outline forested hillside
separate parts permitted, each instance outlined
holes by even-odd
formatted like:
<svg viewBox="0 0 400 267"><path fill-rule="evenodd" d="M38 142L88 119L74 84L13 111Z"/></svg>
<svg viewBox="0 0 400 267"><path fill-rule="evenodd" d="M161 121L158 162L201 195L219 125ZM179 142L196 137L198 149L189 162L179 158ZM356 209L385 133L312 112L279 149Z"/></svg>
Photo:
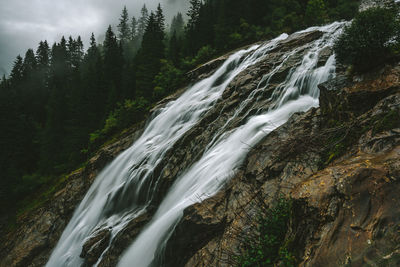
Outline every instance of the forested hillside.
<svg viewBox="0 0 400 267"><path fill-rule="evenodd" d="M13 213L20 206L18 200L50 182L56 177L84 163L93 152L114 134L145 118L152 105L187 82L185 76L186 72L211 58L234 48L260 40L274 37L283 32L289 33L314 25L319 25L336 20L352 18L357 10L359 1L351 0L205 0L190 0L190 8L185 16L178 12L167 28L161 5L151 12L144 5L138 18L129 16L128 10L124 7L117 28L107 27L104 42L98 42L92 33L89 49L85 50L80 36L64 38L52 45L42 40L36 50L30 49L23 56L17 56L10 77L3 77L0 86L0 115L2 131L0 131L0 168L2 172L0 184L0 211Z"/></svg>

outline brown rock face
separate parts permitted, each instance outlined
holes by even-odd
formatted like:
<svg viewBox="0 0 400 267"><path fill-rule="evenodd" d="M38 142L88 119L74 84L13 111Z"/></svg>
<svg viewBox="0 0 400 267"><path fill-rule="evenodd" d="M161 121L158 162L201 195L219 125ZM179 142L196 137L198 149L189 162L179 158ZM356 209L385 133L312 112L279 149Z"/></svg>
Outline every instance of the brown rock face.
<svg viewBox="0 0 400 267"><path fill-rule="evenodd" d="M234 256L240 254L241 245L247 232L249 222L253 221L260 204L259 197L268 205L273 205L283 195L293 200L293 215L287 237L291 241L293 254L297 256L299 266L400 266L400 201L397 195L400 189L400 93L398 81L398 66L388 66L378 75L372 74L361 82L353 82L342 76L324 86L332 86L321 94L321 108L293 116L290 121L273 132L251 151L242 169L225 189L225 201L211 210L206 203L196 205L197 213L193 214L193 208L188 211L178 226L182 228L200 216L204 217L207 212L225 228L214 234L210 223L210 241L193 255L184 266L231 266L236 264ZM327 166L326 155L332 152L330 145L338 146L342 144L348 146ZM336 110L345 113L347 120L339 121L342 125L332 127L332 118L338 118ZM182 236L180 247L191 242L188 236L185 242ZM220 203L217 196L208 200L208 202ZM357 104L361 109L353 108L349 103ZM341 104L339 95L347 105L337 106ZM373 98L367 103L362 102L365 98ZM185 251L192 256L191 248ZM208 232L204 227L201 232Z"/></svg>
<svg viewBox="0 0 400 267"><path fill-rule="evenodd" d="M116 266L119 260L119 256L123 253L124 249L128 247L131 243L138 235L142 229L145 224L148 223L151 218L149 213L145 213L133 220L120 232L119 232L108 250L104 254L102 259L98 265L100 267ZM105 248L101 251L103 252Z"/></svg>
<svg viewBox="0 0 400 267"><path fill-rule="evenodd" d="M166 246L165 257L164 261L162 263L163 266L182 266L192 257L194 253L200 249L216 236L218 236L224 230L226 218L219 218L214 216L210 211L215 211L222 210L227 201L225 192L222 192L210 200L207 200L200 204L197 204L187 208L185 211L184 217L182 221L175 229ZM192 242L187 243L188 236Z"/></svg>
<svg viewBox="0 0 400 267"><path fill-rule="evenodd" d="M317 241L310 243L306 248L306 253L313 254L311 258L305 260L303 264L309 266L318 266L323 265L338 266L350 263L354 266L361 266L372 263L380 265L388 265L397 266L400 262L396 260L386 260L384 257L397 250L400 238L399 234L394 234L398 229L400 221L400 200L396 196L400 183L393 175L392 171L399 172L398 166L393 166L394 162L398 161L400 154L400 145L391 151L380 155L374 155L361 153L355 158L350 159L328 168L297 185L292 192L292 198L305 200L305 205L317 208L321 218L328 218L332 221L328 223L320 222L321 231L317 231L314 237Z"/></svg>
<svg viewBox="0 0 400 267"><path fill-rule="evenodd" d="M320 91L320 99L321 111L325 114L335 115L339 119L346 119L350 116L357 116L363 114L370 109L380 100L394 93L400 86L400 66L392 67L388 66L380 71L364 75L363 77L354 77L357 82L349 81L345 76L319 85Z"/></svg>
<svg viewBox="0 0 400 267"><path fill-rule="evenodd" d="M96 263L99 258L105 249L106 249L111 238L111 229L100 229L100 230L94 233L93 237L86 241L82 248L82 253L81 251L80 257L86 259L86 264L90 266L91 266Z"/></svg>

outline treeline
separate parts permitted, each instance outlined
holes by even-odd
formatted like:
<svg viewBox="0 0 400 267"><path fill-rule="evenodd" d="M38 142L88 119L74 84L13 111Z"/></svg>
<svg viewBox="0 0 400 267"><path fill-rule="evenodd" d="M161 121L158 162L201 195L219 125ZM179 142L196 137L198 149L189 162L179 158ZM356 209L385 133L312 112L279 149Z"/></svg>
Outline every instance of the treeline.
<svg viewBox="0 0 400 267"><path fill-rule="evenodd" d="M266 0L208 0L204 1L198 0L191 0L191 8L188 13L189 19L186 28L186 43L184 43L184 48L185 56L193 57L197 55L198 51L202 51L203 54L207 53L224 51L262 39L275 37L283 32L290 33L315 25L320 25L329 22L343 19L348 20L354 16L358 8L359 0Z"/></svg>
<svg viewBox="0 0 400 267"><path fill-rule="evenodd" d="M144 5L138 18L130 17L125 7L122 12L116 32L109 26L106 32L104 42L98 43L92 33L89 47L85 52L81 38L64 38L50 47L47 41L41 41L36 51L29 49L23 57L17 57L9 77L3 77L0 86L0 115L2 130L0 134L1 149L0 154L0 167L2 171L0 183L0 207L10 208L10 203L49 181L45 177L51 177L70 170L85 161L93 151L113 134L143 119L151 105L183 84L185 72L208 59L229 49L263 39L273 37L282 32L292 32L306 27L339 19L350 19L356 13L358 1L348 0L205 0L191 0L186 24L181 13L177 13L166 30L165 19L161 6L150 13Z"/></svg>

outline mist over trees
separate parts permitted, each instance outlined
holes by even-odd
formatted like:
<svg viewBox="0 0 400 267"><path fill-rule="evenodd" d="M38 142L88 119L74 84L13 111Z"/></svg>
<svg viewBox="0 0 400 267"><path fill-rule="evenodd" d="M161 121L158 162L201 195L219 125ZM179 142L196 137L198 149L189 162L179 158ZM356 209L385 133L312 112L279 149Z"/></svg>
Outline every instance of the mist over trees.
<svg viewBox="0 0 400 267"><path fill-rule="evenodd" d="M130 16L126 6L122 10L117 28L108 27L105 32L105 41L99 44L92 33L89 47L85 52L81 38L65 37L50 46L47 41L40 42L36 50L29 49L24 56L17 56L9 77L3 77L0 83L0 122L3 129L0 133L0 167L2 171L0 182L0 210L10 209L10 203L17 204L16 200L49 182L52 178L75 168L86 161L98 147L114 134L144 119L150 108L159 100L184 85L186 72L216 55L252 42L274 37L283 32L292 32L306 27L339 19L349 19L356 13L358 1L348 0L245 0L191 0L186 23L183 14L177 12L167 28L161 4L153 12L142 6L139 18Z"/></svg>

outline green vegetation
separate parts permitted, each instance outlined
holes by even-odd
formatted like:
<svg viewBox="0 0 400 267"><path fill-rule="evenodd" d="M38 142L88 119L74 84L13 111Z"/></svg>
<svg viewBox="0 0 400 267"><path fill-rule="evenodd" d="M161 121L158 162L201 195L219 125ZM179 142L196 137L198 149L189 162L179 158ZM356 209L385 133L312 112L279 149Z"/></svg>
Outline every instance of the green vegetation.
<svg viewBox="0 0 400 267"><path fill-rule="evenodd" d="M382 114L375 119L373 127L372 132L374 135L378 133L396 128L400 127L400 115L398 110L390 110L389 112Z"/></svg>
<svg viewBox="0 0 400 267"><path fill-rule="evenodd" d="M118 107L109 114L106 120L103 128L94 132L90 134L89 145L90 150L94 150L102 144L110 137L115 134L144 119L149 107L149 105L146 99L142 97L135 100L125 100L123 104L118 103Z"/></svg>
<svg viewBox="0 0 400 267"><path fill-rule="evenodd" d="M322 24L328 20L328 18L327 9L324 1L322 0L310 0L308 3L306 10L305 17L307 23L313 25L317 25Z"/></svg>
<svg viewBox="0 0 400 267"><path fill-rule="evenodd" d="M165 60L161 60L161 66L160 71L154 78L154 83L155 87L154 88L153 97L157 98L161 98L166 96L172 93L174 89L180 88L184 82L184 77L183 71L175 67L172 62Z"/></svg>
<svg viewBox="0 0 400 267"><path fill-rule="evenodd" d="M16 216L20 216L42 205L52 197L54 193L61 189L64 184L68 180L69 176L65 175L61 175L57 177L48 177L46 183L41 184L39 187L35 188L35 194L30 193L18 201L16 209L17 209Z"/></svg>
<svg viewBox="0 0 400 267"><path fill-rule="evenodd" d="M336 42L334 47L337 58L340 63L352 65L356 71L363 72L379 65L387 61L394 56L395 48L399 46L399 30L400 24L395 11L383 8L372 8L358 14L353 21L350 26L346 27L343 33Z"/></svg>
<svg viewBox="0 0 400 267"><path fill-rule="evenodd" d="M243 252L237 259L237 266L246 267L283 266L296 266L296 260L290 251L290 241L285 239L289 228L289 223L291 218L292 206L290 201L281 198L275 206L270 208L265 211L260 213L257 218L257 226L255 230L256 234L246 238L243 243Z"/></svg>

